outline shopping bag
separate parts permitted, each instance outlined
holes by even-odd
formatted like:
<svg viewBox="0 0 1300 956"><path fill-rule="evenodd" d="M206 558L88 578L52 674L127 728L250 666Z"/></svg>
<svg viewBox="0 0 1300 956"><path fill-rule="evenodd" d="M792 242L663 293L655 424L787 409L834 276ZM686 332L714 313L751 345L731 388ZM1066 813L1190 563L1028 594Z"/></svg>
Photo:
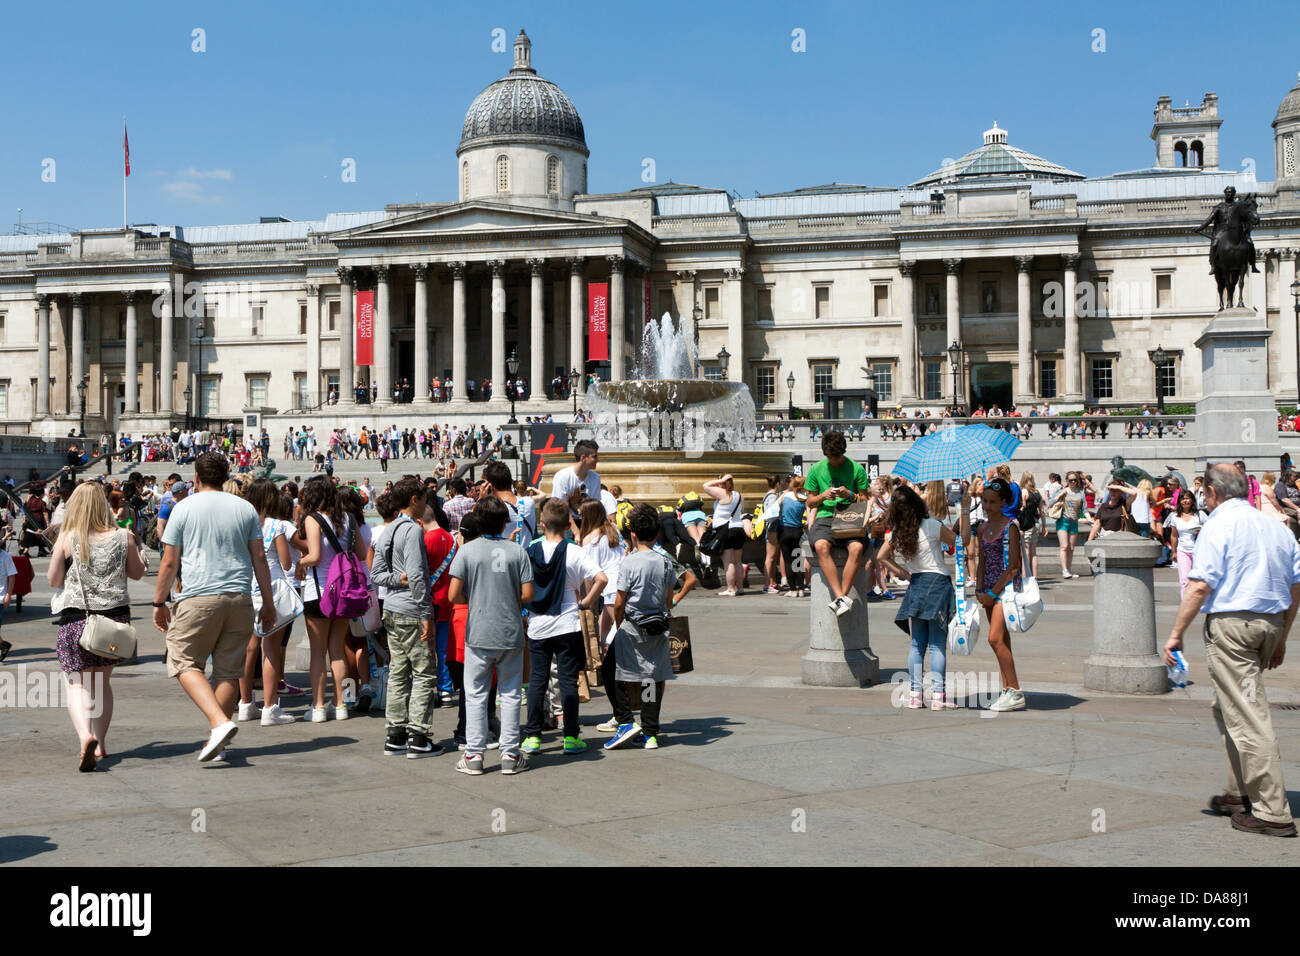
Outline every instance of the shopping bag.
<svg viewBox="0 0 1300 956"><path fill-rule="evenodd" d="M1001 593L1000 600L1008 630L1013 633L1023 633L1029 631L1044 611L1044 603L1035 577L1026 573L1029 568L1022 535L1021 540L1022 549L1021 586L1019 590L1016 589L1014 580L1008 583ZM1004 561L1004 568L1009 566L1009 531L1003 541Z"/></svg>
<svg viewBox="0 0 1300 956"><path fill-rule="evenodd" d="M958 655L969 655L972 651L974 643L978 640L980 628L979 606L968 603L966 599L965 556L960 534L958 534L955 547L956 571L956 616L949 622L948 635L948 653Z"/></svg>
<svg viewBox="0 0 1300 956"><path fill-rule="evenodd" d="M689 624L689 618L685 616L675 616L670 619L669 634L669 645L673 674L688 673L694 670L692 649Z"/></svg>

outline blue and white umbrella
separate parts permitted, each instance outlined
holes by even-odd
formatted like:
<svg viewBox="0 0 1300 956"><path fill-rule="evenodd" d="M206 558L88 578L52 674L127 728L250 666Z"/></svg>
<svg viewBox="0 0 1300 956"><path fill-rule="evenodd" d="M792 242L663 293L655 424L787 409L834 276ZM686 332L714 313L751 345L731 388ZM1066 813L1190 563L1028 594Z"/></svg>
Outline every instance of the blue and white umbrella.
<svg viewBox="0 0 1300 956"><path fill-rule="evenodd" d="M987 468L1009 461L1021 442L1012 432L993 428L983 424L972 424L963 426L944 426L934 433L920 438L900 458L893 470L893 474L918 484L930 481L969 477L974 474L983 474Z"/></svg>

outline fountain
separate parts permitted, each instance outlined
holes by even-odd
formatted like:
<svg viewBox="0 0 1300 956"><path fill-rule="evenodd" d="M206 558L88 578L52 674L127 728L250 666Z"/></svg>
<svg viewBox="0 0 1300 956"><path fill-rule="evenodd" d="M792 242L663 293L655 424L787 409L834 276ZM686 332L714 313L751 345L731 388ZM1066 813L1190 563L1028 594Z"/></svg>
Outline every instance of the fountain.
<svg viewBox="0 0 1300 956"><path fill-rule="evenodd" d="M581 437L592 437L600 446L599 470L606 485L619 484L631 500L672 503L686 490L699 490L703 482L730 472L752 508L767 490L766 475L791 471L790 454L754 450L756 415L749 389L742 383L700 377L694 328L686 317L678 327L667 313L657 321L651 320L644 328L642 353L633 378L619 382L598 382L589 389L583 409L591 416L591 426ZM551 472L569 462L556 463L546 469Z"/></svg>

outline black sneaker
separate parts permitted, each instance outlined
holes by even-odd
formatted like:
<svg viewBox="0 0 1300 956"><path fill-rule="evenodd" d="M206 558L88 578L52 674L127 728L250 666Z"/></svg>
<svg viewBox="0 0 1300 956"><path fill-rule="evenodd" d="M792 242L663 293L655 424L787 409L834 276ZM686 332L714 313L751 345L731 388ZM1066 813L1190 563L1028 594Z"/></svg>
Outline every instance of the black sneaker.
<svg viewBox="0 0 1300 956"><path fill-rule="evenodd" d="M408 752L408 732L403 728L390 728L387 733L387 738L384 747L384 755L402 755Z"/></svg>
<svg viewBox="0 0 1300 956"><path fill-rule="evenodd" d="M12 646L11 642L0 640L0 662L3 662L7 658Z"/></svg>
<svg viewBox="0 0 1300 956"><path fill-rule="evenodd" d="M440 744L432 742L426 735L415 733L411 734L407 748L407 759L414 759L441 754L443 749Z"/></svg>

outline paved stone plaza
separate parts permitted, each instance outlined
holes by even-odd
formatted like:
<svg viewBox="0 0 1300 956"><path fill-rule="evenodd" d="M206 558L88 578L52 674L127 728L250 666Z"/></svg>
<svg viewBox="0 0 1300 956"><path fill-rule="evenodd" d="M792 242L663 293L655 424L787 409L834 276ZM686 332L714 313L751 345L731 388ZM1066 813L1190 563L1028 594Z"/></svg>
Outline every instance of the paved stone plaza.
<svg viewBox="0 0 1300 956"><path fill-rule="evenodd" d="M663 748L563 757L553 734L527 774L505 780L491 751L485 777L457 775L452 754L421 760L383 758L383 717L273 728L242 723L228 766L197 764L204 721L163 669L161 637L146 618L152 585L133 585L143 662L115 675L116 710L102 773L77 774L75 738L64 709L5 707L0 714L0 862L21 865L513 864L1226 865L1292 863L1297 844L1243 835L1201 808L1223 782L1225 763L1208 703L1209 689L1199 639L1188 646L1193 685L1157 698L1105 697L1081 688L1094 612L1089 578L1060 583L1053 553L1043 562L1049 611L1030 635L1013 643L1031 710L994 717L975 708L937 713L893 707L891 679L905 673L907 640L892 622L896 601L870 606L871 634L885 683L868 689L808 689L797 679L808 633L808 601L758 594L730 600L699 591L682 606L691 619L696 671L668 685ZM57 668L43 584L20 616L9 610L2 632L14 645L0 680ZM1287 780L1300 787L1300 680L1293 660L1267 681ZM1159 634L1166 636L1179 593L1175 570L1156 572ZM972 658L950 658L950 670L997 677L993 655L984 643ZM608 713L599 695L581 713L588 741ZM434 729L448 745L456 711L436 711Z"/></svg>

